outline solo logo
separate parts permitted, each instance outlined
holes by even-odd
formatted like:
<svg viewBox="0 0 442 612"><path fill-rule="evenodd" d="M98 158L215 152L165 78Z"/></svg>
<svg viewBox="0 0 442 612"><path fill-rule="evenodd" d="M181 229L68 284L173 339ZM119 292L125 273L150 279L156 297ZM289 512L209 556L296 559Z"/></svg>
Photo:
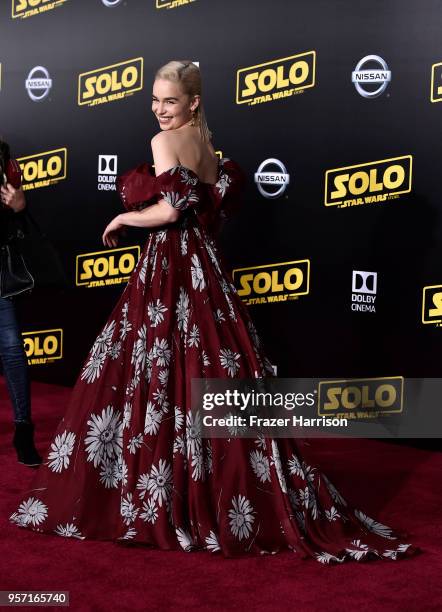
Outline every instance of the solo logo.
<svg viewBox="0 0 442 612"><path fill-rule="evenodd" d="M31 17L58 7L68 0L12 0L12 18L24 18Z"/></svg>
<svg viewBox="0 0 442 612"><path fill-rule="evenodd" d="M51 329L49 330L43 330L27 332L23 333L24 347L29 365L42 364L49 363L57 359L62 359L63 329Z"/></svg>
<svg viewBox="0 0 442 612"><path fill-rule="evenodd" d="M185 5L190 4L196 0L156 0L156 8L159 9L163 8L172 9L181 6Z"/></svg>
<svg viewBox="0 0 442 612"><path fill-rule="evenodd" d="M431 80L431 87L430 98L431 102L442 102L442 62L434 64L432 67Z"/></svg>
<svg viewBox="0 0 442 612"><path fill-rule="evenodd" d="M268 102L296 95L315 85L315 76L316 54L314 50L240 69L237 72L236 103L253 105Z"/></svg>
<svg viewBox="0 0 442 612"><path fill-rule="evenodd" d="M23 178L23 190L35 189L48 186L66 178L67 172L67 148L58 149L19 158L18 161L22 170Z"/></svg>
<svg viewBox="0 0 442 612"><path fill-rule="evenodd" d="M99 155L98 162L98 191L116 191L116 183L118 164L118 155Z"/></svg>
<svg viewBox="0 0 442 612"><path fill-rule="evenodd" d="M375 304L377 289L377 273L357 270L354 269L352 277L352 302L351 307L352 311L372 312L376 313Z"/></svg>
<svg viewBox="0 0 442 612"><path fill-rule="evenodd" d="M129 277L136 265L140 255L140 247L137 245L132 246L97 252L78 255L76 259L76 285L91 288L119 284L127 281Z"/></svg>
<svg viewBox="0 0 442 612"><path fill-rule="evenodd" d="M427 324L432 324L438 327L442 327L442 285L435 285L431 286L427 286L423 288L422 313L422 323Z"/></svg>
<svg viewBox="0 0 442 612"><path fill-rule="evenodd" d="M78 104L92 106L106 103L121 99L143 88L143 57L133 59L80 74L78 78Z"/></svg>
<svg viewBox="0 0 442 612"><path fill-rule="evenodd" d="M310 272L310 260L302 260L235 269L232 273L232 277L237 289L238 294L247 305L277 302L296 299L301 295L309 294Z"/></svg>
<svg viewBox="0 0 442 612"><path fill-rule="evenodd" d="M339 208L381 202L399 197L399 195L410 192L412 184L412 155L406 155L399 157L386 159L327 170L325 176L325 206L338 206Z"/></svg>
<svg viewBox="0 0 442 612"><path fill-rule="evenodd" d="M323 381L319 382L318 395L318 416L331 416L340 418L370 418L385 414L403 412L403 393L404 379L401 375L395 377L389 377L358 379Z"/></svg>

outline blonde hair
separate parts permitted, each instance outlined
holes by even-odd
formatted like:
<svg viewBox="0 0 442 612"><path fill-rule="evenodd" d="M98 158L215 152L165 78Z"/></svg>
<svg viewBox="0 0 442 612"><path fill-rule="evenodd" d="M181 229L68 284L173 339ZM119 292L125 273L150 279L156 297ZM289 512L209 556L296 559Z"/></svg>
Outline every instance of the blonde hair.
<svg viewBox="0 0 442 612"><path fill-rule="evenodd" d="M182 91L191 97L195 95L201 96L199 103L195 111L194 115L195 124L198 126L202 140L206 142L212 139L212 133L209 129L206 119L202 98L202 86L201 75L199 67L188 59L184 61L171 61L159 68L155 74L155 79L164 79L180 84Z"/></svg>

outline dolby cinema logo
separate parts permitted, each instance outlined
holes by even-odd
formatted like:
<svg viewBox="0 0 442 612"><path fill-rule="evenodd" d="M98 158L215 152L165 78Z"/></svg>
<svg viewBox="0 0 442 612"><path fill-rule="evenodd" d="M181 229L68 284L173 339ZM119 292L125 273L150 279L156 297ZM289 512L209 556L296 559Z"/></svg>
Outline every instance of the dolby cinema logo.
<svg viewBox="0 0 442 612"><path fill-rule="evenodd" d="M391 80L391 73L384 59L376 55L368 55L361 59L357 64L352 74L352 81L358 93L363 97L367 99L373 99L378 97L383 94Z"/></svg>
<svg viewBox="0 0 442 612"><path fill-rule="evenodd" d="M25 86L29 96L33 102L38 102L42 101L48 96L52 86L52 80L46 68L41 66L35 66L30 72L25 82Z"/></svg>
<svg viewBox="0 0 442 612"><path fill-rule="evenodd" d="M352 277L352 300L351 307L352 311L369 312L376 313L375 304L377 289L377 272L354 270Z"/></svg>
<svg viewBox="0 0 442 612"><path fill-rule="evenodd" d="M254 175L255 183L261 195L268 199L275 199L281 197L284 193L290 181L290 177L284 165L280 160L273 158L269 158L261 163Z"/></svg>
<svg viewBox="0 0 442 612"><path fill-rule="evenodd" d="M98 160L98 191L116 191L116 182L118 167L118 155L99 155Z"/></svg>

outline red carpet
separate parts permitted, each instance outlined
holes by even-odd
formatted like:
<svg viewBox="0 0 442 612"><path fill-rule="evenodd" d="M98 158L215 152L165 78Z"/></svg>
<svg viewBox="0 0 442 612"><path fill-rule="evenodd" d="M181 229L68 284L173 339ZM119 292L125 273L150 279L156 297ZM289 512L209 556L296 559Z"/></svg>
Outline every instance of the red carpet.
<svg viewBox="0 0 442 612"><path fill-rule="evenodd" d="M0 376L0 448L2 469L0 479L0 590L69 590L72 610L186 610L201 609L220 610L247 609L258 610L337 611L346 607L361 610L442 610L442 454L370 440L311 440L317 451L315 461L332 479L353 504L387 524L410 532L410 541L423 548L423 553L415 558L399 561L380 561L323 566L314 560L301 561L292 553L235 560L222 558L202 551L194 553L157 551L143 547L129 548L111 543L71 540L33 533L9 524L8 517L15 508L21 492L32 478L33 470L18 464L11 445L12 429L12 412L3 380ZM34 421L37 426L37 444L41 452L47 447L71 389L33 382L32 387Z"/></svg>

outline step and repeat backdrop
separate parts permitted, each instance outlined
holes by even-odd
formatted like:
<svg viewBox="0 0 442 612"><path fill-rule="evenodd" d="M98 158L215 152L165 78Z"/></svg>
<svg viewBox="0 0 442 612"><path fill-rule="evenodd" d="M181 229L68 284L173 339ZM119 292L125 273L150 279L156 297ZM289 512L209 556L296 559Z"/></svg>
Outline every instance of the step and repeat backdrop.
<svg viewBox="0 0 442 612"><path fill-rule="evenodd" d="M0 134L22 166L28 208L59 254L67 279L66 286L38 289L18 300L24 340L33 380L73 385L85 356L125 286L147 236L147 230L130 230L117 249L105 249L100 238L107 223L123 209L114 186L117 175L144 161L153 162L149 142L159 128L151 110L152 83L156 69L172 59L190 59L201 67L206 114L217 154L237 160L249 177L243 210L226 226L221 239L236 287L248 307L279 376L348 377L380 383L399 377L440 376L442 361L442 149L442 42L438 25L442 17L442 7L437 1L387 0L383 3L330 1L134 0L3 0L0 9Z"/></svg>

